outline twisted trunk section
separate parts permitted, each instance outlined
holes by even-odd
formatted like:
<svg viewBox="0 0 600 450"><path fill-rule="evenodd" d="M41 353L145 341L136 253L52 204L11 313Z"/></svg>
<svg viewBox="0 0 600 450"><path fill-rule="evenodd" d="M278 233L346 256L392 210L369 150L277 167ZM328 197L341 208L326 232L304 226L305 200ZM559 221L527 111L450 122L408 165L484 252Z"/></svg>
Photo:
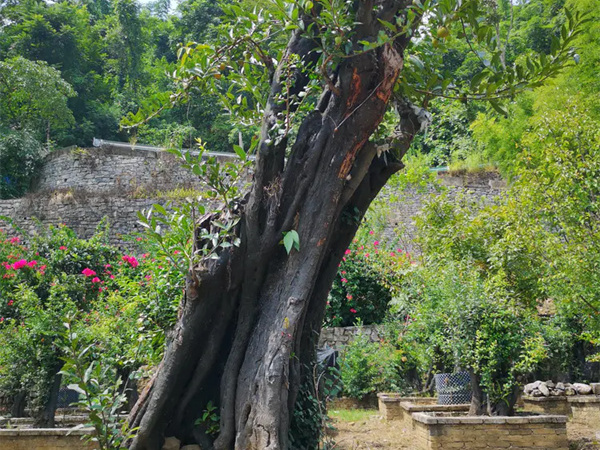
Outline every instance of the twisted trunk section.
<svg viewBox="0 0 600 450"><path fill-rule="evenodd" d="M383 118L403 64L403 52L409 38L399 38L373 51L343 60L334 73L335 91L325 90L316 110L307 116L301 125L291 150L287 150L287 139L270 136L273 126L281 116L283 107L274 101L282 87L284 73L276 72L273 79L271 101L264 118L253 186L242 216L239 234L241 246L227 250L188 279L185 299L172 341L157 373L130 414L130 424L140 430L129 448L137 450L160 450L165 436L176 436L184 443L199 443L205 448L224 449L287 449L290 422L305 363L311 360L323 317L327 295L341 259L370 203L392 174L401 168L400 159L421 126L413 108L405 104L400 106L401 128L394 154L378 157L378 148L368 140ZM378 10L368 1L358 2L357 16L362 22L356 40L376 35L383 25L377 19L389 20L404 11L403 2L386 0ZM315 64L320 56L313 40L305 39L299 30L291 38L286 53L299 55L305 65ZM196 423L209 400L220 406L220 430L216 439L208 435L205 424ZM297 230L301 249L288 254L280 243L283 231ZM309 79L300 72L295 75L294 89L300 91Z"/></svg>

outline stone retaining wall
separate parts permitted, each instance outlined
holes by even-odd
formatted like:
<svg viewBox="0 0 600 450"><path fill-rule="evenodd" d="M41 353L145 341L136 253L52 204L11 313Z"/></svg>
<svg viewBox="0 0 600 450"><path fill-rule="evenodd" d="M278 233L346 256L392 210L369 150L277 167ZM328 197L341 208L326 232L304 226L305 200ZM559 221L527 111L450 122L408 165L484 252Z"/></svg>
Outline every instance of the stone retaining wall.
<svg viewBox="0 0 600 450"><path fill-rule="evenodd" d="M355 327L340 327L322 328L319 340L318 347L321 348L326 345L337 350L341 350L346 345L354 339L357 335L362 333L368 337L371 342L376 342L380 340L380 337L377 325L365 325L367 326Z"/></svg>
<svg viewBox="0 0 600 450"><path fill-rule="evenodd" d="M428 413L413 413L412 417L414 424L413 434L416 448L427 450L468 449L476 449L503 450L507 448L523 450L527 449L536 450L568 450L568 446L565 416L482 417L441 417Z"/></svg>
<svg viewBox="0 0 600 450"><path fill-rule="evenodd" d="M80 439L84 436L93 432L93 428L83 428L74 430L66 428L57 428L53 429L0 429L0 449L11 450L94 450L99 447L94 443Z"/></svg>
<svg viewBox="0 0 600 450"><path fill-rule="evenodd" d="M24 198L9 200L0 200L0 216L12 217L17 225L29 233L34 232L36 219L45 224L66 224L84 238L92 235L100 220L105 216L109 219L112 229L111 243L121 245L125 244L121 236L137 231L137 211L148 208L154 203L165 203L158 199L157 193L171 191L178 188L201 189L198 180L190 171L181 168L173 155L165 152L104 146L100 148L84 149L71 148L55 151L45 158L39 178L33 182L33 191ZM387 226L384 235L389 238L395 237L395 229L402 229L405 250L411 250L411 240L414 233L414 217L421 211L424 201L434 191L422 192L409 188L399 199L391 187L385 187L381 195L390 200ZM505 184L496 172L484 172L457 176L447 173L439 173L440 181L455 193L466 192L474 198L486 197L490 198L503 191ZM0 227L8 226L0 221ZM230 156L218 156L224 159Z"/></svg>

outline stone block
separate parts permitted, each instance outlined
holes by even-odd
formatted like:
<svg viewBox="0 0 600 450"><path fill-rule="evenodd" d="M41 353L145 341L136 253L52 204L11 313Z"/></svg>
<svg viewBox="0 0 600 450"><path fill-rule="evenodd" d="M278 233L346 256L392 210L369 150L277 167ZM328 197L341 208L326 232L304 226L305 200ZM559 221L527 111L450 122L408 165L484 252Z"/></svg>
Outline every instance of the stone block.
<svg viewBox="0 0 600 450"><path fill-rule="evenodd" d="M175 437L167 437L164 444L163 445L162 450L180 450L181 445L181 441Z"/></svg>

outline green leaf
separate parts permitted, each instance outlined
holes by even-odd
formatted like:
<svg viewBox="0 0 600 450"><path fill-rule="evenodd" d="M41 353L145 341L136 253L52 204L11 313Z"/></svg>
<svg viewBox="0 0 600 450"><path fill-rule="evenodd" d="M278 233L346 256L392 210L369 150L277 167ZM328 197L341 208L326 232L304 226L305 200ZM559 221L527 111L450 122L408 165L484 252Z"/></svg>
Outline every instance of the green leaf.
<svg viewBox="0 0 600 450"><path fill-rule="evenodd" d="M499 113L506 117L507 115L508 117L508 112L505 108L505 107L501 105L501 104L494 100L490 100L490 105Z"/></svg>
<svg viewBox="0 0 600 450"><path fill-rule="evenodd" d="M233 145L233 148L235 152L239 157L242 161L245 161L247 157L247 155L243 148L238 145Z"/></svg>
<svg viewBox="0 0 600 450"><path fill-rule="evenodd" d="M299 244L299 236L296 230L290 230L292 231L282 233L284 234L283 243L287 253L289 254L294 247L298 252L300 248Z"/></svg>

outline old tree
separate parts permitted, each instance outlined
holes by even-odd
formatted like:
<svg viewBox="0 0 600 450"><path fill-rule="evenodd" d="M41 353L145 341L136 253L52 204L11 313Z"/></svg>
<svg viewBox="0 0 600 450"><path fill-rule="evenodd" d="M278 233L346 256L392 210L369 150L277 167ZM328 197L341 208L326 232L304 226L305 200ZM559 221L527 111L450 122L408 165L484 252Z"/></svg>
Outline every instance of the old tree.
<svg viewBox="0 0 600 450"><path fill-rule="evenodd" d="M180 316L160 367L131 412L130 424L139 430L129 448L137 450L159 450L167 436L217 449L283 449L292 447L288 433L300 386L309 378L328 293L339 263L369 205L392 174L403 168L401 161L415 135L428 124L427 103L436 95L463 101L487 100L502 113L501 101L554 75L572 54L570 48L579 19L568 13L549 55L523 55L511 61L506 52L509 30L500 29L498 16L510 13L510 2L464 0L300 0L293 2L275 0L257 12L230 5L220 46L192 44L180 49L180 69L173 76L182 88L171 96L172 102L184 98L189 90L210 88L219 93L225 107L245 125L260 114L262 126L254 143L253 180L249 193L232 199L235 188L226 183L236 171L229 166L224 175L187 157L189 165L210 182L223 201L221 212L194 217L194 244ZM443 69L444 48L448 39L462 39L479 61L478 73L468 81L450 79ZM219 406L220 424L217 436L197 420L209 401ZM246 152L236 148L244 160Z"/></svg>

